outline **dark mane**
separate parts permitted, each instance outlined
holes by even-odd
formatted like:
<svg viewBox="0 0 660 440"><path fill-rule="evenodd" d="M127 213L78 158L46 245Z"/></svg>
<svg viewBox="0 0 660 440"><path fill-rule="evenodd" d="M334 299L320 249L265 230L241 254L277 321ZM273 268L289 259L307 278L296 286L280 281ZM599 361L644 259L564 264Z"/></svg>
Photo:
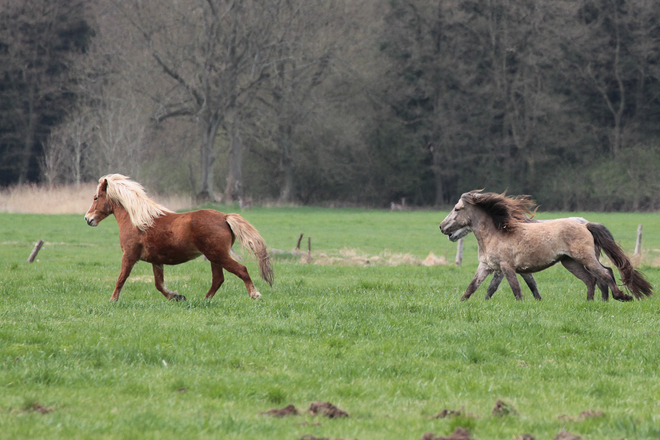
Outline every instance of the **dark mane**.
<svg viewBox="0 0 660 440"><path fill-rule="evenodd" d="M506 232L510 232L514 230L519 223L525 223L530 221L534 216L535 212L534 208L536 204L529 195L523 195L512 197L506 196L505 193L501 194L491 193L482 193L479 191L471 191L462 197L465 202L483 209L492 219L497 229Z"/></svg>

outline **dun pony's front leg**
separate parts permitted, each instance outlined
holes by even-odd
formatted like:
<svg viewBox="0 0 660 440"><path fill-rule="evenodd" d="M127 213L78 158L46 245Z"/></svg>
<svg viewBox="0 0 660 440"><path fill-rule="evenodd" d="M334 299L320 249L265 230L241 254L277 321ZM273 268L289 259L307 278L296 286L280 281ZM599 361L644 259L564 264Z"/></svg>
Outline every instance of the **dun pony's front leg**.
<svg viewBox="0 0 660 440"><path fill-rule="evenodd" d="M536 282L532 274L521 274L522 277L530 289L535 299L540 300L542 299L538 290Z"/></svg>
<svg viewBox="0 0 660 440"><path fill-rule="evenodd" d="M133 267L138 260L138 259L129 254L124 253L122 257L120 274L117 280L116 285L110 300L111 302L118 301L121 291L126 280L129 276L131 272Z"/></svg>
<svg viewBox="0 0 660 440"><path fill-rule="evenodd" d="M463 296L462 295L461 301L467 300L478 288L482 284L485 279L492 271L489 267L485 265L480 263L474 277Z"/></svg>
<svg viewBox="0 0 660 440"><path fill-rule="evenodd" d="M168 299L178 301L186 301L186 297L182 295L177 294L177 292L171 291L166 288L164 282L164 269L162 264L152 264L156 288Z"/></svg>
<svg viewBox="0 0 660 440"><path fill-rule="evenodd" d="M514 295L517 300L522 300L523 297L520 285L515 271L511 267L505 266L501 266L502 271L504 275L509 283Z"/></svg>
<svg viewBox="0 0 660 440"><path fill-rule="evenodd" d="M489 285L485 299L488 300L492 297L499 287L504 277L503 273L501 271L497 271L493 273L493 277Z"/></svg>

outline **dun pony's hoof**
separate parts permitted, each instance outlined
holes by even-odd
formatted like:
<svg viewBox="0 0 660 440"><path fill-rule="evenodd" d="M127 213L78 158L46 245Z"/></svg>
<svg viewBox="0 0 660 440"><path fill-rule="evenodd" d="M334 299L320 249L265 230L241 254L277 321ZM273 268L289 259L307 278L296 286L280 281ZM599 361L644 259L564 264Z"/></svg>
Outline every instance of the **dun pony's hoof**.
<svg viewBox="0 0 660 440"><path fill-rule="evenodd" d="M633 297L627 294L623 294L623 293L619 296L615 297L616 300L625 302L628 301L632 301L633 299Z"/></svg>
<svg viewBox="0 0 660 440"><path fill-rule="evenodd" d="M170 300L177 301L185 301L187 300L185 296L177 294L170 298Z"/></svg>

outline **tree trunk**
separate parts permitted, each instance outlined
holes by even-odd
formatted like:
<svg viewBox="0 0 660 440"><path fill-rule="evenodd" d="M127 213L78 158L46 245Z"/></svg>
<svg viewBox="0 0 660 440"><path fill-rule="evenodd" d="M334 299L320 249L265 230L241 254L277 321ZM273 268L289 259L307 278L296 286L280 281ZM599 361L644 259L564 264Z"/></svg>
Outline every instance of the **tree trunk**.
<svg viewBox="0 0 660 440"><path fill-rule="evenodd" d="M231 202L236 200L243 195L242 166L242 140L240 134L240 118L236 109L234 109L234 117L231 119L230 134L229 173L227 179L227 186L225 192L225 200Z"/></svg>
<svg viewBox="0 0 660 440"><path fill-rule="evenodd" d="M24 141L24 149L20 164L18 184L21 185L26 184L30 166L30 162L32 158L32 150L35 142L36 116L34 107L35 95L34 86L31 85L30 88L28 100L28 112L26 120L26 129Z"/></svg>
<svg viewBox="0 0 660 440"><path fill-rule="evenodd" d="M288 125L281 125L279 130L280 132L279 142L282 153L284 180L280 195L280 202L285 203L291 202L293 197L294 178L293 173L293 163L291 147L291 126L287 124Z"/></svg>
<svg viewBox="0 0 660 440"><path fill-rule="evenodd" d="M203 141L201 147L201 178L200 191L197 196L197 201L202 202L209 201L214 202L215 198L213 180L213 168L216 157L215 148L215 140L219 126L220 118L215 117L209 122L205 124L203 136Z"/></svg>
<svg viewBox="0 0 660 440"><path fill-rule="evenodd" d="M434 143L430 142L427 145L432 158L432 170L434 175L435 185L435 197L434 206L440 206L444 205L444 186L442 168L442 160L441 155Z"/></svg>

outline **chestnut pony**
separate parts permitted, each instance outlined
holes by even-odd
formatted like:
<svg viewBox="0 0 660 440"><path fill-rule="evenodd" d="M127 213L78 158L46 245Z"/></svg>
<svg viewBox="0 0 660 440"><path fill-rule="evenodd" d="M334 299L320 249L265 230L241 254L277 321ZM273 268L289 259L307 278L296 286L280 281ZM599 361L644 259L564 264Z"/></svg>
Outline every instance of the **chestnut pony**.
<svg viewBox="0 0 660 440"><path fill-rule="evenodd" d="M235 261L229 253L236 237L242 246L255 255L258 261L261 277L272 286L273 273L265 242L254 227L237 214L226 214L210 209L199 210L185 213L175 213L149 199L141 185L120 174L110 174L100 178L98 188L92 204L85 216L88 225L96 226L110 214L114 214L118 223L120 243L123 253L120 273L110 301L117 301L122 288L134 265L141 260L152 264L156 287L168 300L186 300L185 296L169 290L164 285L164 265L174 265L186 262L203 255L211 262L212 284L206 295L207 300L212 298L224 281L223 268L232 273L243 281L251 298L256 299L261 296L252 281L245 266Z"/></svg>
<svg viewBox="0 0 660 440"><path fill-rule="evenodd" d="M588 222L584 224L568 219L559 219L541 222L529 222L534 202L527 196L510 197L500 194L472 191L462 195L452 211L440 225L440 230L454 242L470 232L474 233L478 243L479 267L461 300L466 300L474 293L487 276L500 270L507 279L517 300L523 299L516 273L529 274L543 270L559 262L587 285L587 299L593 299L596 282L604 282L610 289L615 299L625 301L633 299L618 288L611 269L602 265L597 258L601 248L619 270L624 286L637 298L652 295L652 286L633 266L623 251L616 243L608 229L601 224Z"/></svg>

